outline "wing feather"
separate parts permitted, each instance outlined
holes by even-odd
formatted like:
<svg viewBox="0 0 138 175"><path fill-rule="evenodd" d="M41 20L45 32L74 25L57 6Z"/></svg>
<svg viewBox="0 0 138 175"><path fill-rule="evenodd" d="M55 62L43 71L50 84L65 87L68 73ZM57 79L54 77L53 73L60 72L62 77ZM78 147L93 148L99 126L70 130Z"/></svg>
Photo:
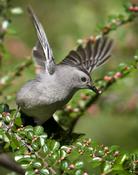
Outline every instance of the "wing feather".
<svg viewBox="0 0 138 175"><path fill-rule="evenodd" d="M45 70L49 70L47 71L51 74L53 74L55 70L55 66L52 50L49 45L45 32L42 25L33 11L31 7L29 7L28 10L30 14L34 25L36 30L38 39L39 41L36 46L35 46L33 50L33 54L36 64L37 64L42 67L43 72Z"/></svg>
<svg viewBox="0 0 138 175"><path fill-rule="evenodd" d="M110 39L106 36L102 36L98 38L97 38L95 42L91 41L91 40L87 42L86 46L84 47L81 46L83 45L79 45L76 51L71 51L68 55L60 64L68 64L68 65L77 67L77 68L82 70L88 73L89 73L101 65L110 57L113 44L113 43L112 39Z"/></svg>

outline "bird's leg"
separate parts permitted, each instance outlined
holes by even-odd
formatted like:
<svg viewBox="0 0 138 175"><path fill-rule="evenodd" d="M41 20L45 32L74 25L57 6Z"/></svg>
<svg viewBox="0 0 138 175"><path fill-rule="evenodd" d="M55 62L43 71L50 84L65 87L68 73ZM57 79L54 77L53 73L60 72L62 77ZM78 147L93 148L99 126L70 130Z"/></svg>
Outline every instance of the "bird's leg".
<svg viewBox="0 0 138 175"><path fill-rule="evenodd" d="M51 137L55 139L60 139L65 132L61 126L57 123L53 117L52 117L49 119L44 123L41 125L44 127L44 131L48 134L48 137ZM23 124L23 126L31 125L32 126L36 126L38 125L36 120L32 117L28 116L21 111L21 117Z"/></svg>
<svg viewBox="0 0 138 175"><path fill-rule="evenodd" d="M59 139L63 136L61 135L66 132L55 120L52 116L51 118L46 121L42 126L43 126L45 131L48 135L48 136L56 139Z"/></svg>
<svg viewBox="0 0 138 175"><path fill-rule="evenodd" d="M21 115L22 123L23 121L23 126L32 125L30 126L35 126L38 124L36 123L34 118L26 115L26 114L21 111L20 110Z"/></svg>

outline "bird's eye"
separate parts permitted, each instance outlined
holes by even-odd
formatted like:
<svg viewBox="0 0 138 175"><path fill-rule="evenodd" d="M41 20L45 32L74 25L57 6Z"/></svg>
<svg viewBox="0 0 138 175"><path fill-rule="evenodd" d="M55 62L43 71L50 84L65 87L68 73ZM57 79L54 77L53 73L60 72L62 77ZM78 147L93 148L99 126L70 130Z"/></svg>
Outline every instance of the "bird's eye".
<svg viewBox="0 0 138 175"><path fill-rule="evenodd" d="M81 77L81 81L84 82L88 81L87 80L86 77Z"/></svg>

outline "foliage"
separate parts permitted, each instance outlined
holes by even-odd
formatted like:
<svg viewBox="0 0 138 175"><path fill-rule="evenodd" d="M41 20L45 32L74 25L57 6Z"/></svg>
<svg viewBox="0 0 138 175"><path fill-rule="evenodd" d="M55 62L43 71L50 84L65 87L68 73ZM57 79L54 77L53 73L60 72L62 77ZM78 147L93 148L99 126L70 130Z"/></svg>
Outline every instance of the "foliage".
<svg viewBox="0 0 138 175"><path fill-rule="evenodd" d="M61 145L60 142L53 139L48 138L42 126L38 126L34 127L30 126L23 127L20 116L19 111L18 113L14 110L9 113L3 111L8 107L4 105L0 105L1 117L0 125L1 125L0 133L1 153L3 150L15 152L15 159L22 167L26 169L26 175L37 174L70 174L74 175L100 174L128 174L135 174L138 170L138 166L137 162L138 154L131 154L120 152L118 147L116 146L107 147L103 145L99 145L94 141L83 136L79 136L76 140L72 135L73 142L68 145Z"/></svg>

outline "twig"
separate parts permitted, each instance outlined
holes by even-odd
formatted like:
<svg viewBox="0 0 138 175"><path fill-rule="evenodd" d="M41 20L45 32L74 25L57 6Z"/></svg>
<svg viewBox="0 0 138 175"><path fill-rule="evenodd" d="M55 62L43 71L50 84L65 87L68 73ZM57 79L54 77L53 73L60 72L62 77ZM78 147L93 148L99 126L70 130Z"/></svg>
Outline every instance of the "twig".
<svg viewBox="0 0 138 175"><path fill-rule="evenodd" d="M7 75L6 75L0 79L0 92L1 94L3 90L4 90L11 85L12 81L17 77L20 76L24 69L28 67L32 64L32 60L29 58L30 59L26 59L26 61L17 66L14 72L7 73L9 74Z"/></svg>
<svg viewBox="0 0 138 175"><path fill-rule="evenodd" d="M123 19L122 19L118 17L114 18L111 22L107 24L101 29L101 33L104 35L107 34L112 31L115 30L121 26L133 21L136 17L136 14L130 13L128 17Z"/></svg>
<svg viewBox="0 0 138 175"><path fill-rule="evenodd" d="M113 31L117 30L118 28L133 21L135 21L133 20L137 17L137 13L131 12L130 14L130 11L128 16L120 15L113 18L115 19L113 19L102 27L100 27L99 31L99 35L95 36L91 36L87 38L81 39L78 40L78 43L84 44L88 42L90 40L95 40L95 38L101 35L106 35Z"/></svg>

